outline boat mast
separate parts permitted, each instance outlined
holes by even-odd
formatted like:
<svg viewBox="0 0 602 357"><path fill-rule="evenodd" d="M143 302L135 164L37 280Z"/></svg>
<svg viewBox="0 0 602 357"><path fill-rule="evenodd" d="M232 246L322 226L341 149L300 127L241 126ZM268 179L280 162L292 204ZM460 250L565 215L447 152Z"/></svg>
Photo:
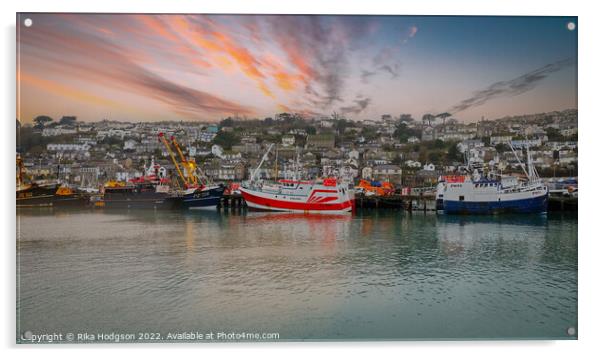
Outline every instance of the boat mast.
<svg viewBox="0 0 602 357"><path fill-rule="evenodd" d="M538 180L539 176L533 162L530 150L529 151L529 146L527 143L527 163L529 174L529 179L532 181Z"/></svg>
<svg viewBox="0 0 602 357"><path fill-rule="evenodd" d="M251 176L251 181L255 181L257 175L259 171L259 170L267 158L269 154L269 153L274 145L273 143L271 144L270 144L266 152L263 156L260 162L256 168L253 172Z"/></svg>
<svg viewBox="0 0 602 357"><path fill-rule="evenodd" d="M294 180L297 181L299 180L299 153L297 147L296 149L296 158L294 162Z"/></svg>
<svg viewBox="0 0 602 357"><path fill-rule="evenodd" d="M513 147L512 143L509 141L508 140L508 144L512 151L514 155L521 167L523 171L527 177L530 177L529 173L526 171L525 166L520 159L517 154Z"/></svg>
<svg viewBox="0 0 602 357"><path fill-rule="evenodd" d="M278 151L276 147L275 156L275 172L274 176L275 180L278 180Z"/></svg>

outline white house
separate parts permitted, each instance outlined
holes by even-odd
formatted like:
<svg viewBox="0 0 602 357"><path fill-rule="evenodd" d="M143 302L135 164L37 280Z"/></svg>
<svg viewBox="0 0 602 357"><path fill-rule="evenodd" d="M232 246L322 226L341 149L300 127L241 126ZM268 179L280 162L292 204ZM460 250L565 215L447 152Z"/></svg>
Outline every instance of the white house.
<svg viewBox="0 0 602 357"><path fill-rule="evenodd" d="M198 136L198 140L202 142L209 142L213 141L213 140L217 134L207 131L201 131Z"/></svg>
<svg viewBox="0 0 602 357"><path fill-rule="evenodd" d="M224 156L223 148L220 146L216 144L213 144L211 148L211 153L215 156L219 158L223 158Z"/></svg>
<svg viewBox="0 0 602 357"><path fill-rule="evenodd" d="M359 151L354 149L348 152L347 157L350 159L359 160Z"/></svg>
<svg viewBox="0 0 602 357"><path fill-rule="evenodd" d="M539 139L532 139L528 140L513 140L511 141L511 145L515 148L538 147L537 146L542 146L542 141Z"/></svg>
<svg viewBox="0 0 602 357"><path fill-rule="evenodd" d="M136 142L138 141L133 140L129 139L131 140L126 140L124 143L123 150L135 150L138 143Z"/></svg>
<svg viewBox="0 0 602 357"><path fill-rule="evenodd" d="M372 177L372 168L370 167L364 167L362 170L362 174L361 172L362 179L367 180L371 179Z"/></svg>
<svg viewBox="0 0 602 357"><path fill-rule="evenodd" d="M295 137L291 135L287 135L282 137L282 145L285 147L293 146L295 143Z"/></svg>
<svg viewBox="0 0 602 357"><path fill-rule="evenodd" d="M55 127L44 128L41 135L45 137L62 135L73 134L77 133L77 130L74 128L68 128L58 127L59 126Z"/></svg>
<svg viewBox="0 0 602 357"><path fill-rule="evenodd" d="M431 163L430 163L423 165L423 170L428 171L435 171L435 165Z"/></svg>
<svg viewBox="0 0 602 357"><path fill-rule="evenodd" d="M404 163L406 167L413 168L419 168L423 165L420 162L412 160L408 160Z"/></svg>
<svg viewBox="0 0 602 357"><path fill-rule="evenodd" d="M54 152L85 152L89 150L90 146L86 144L67 144L53 143L49 143L51 144L47 144L47 151Z"/></svg>
<svg viewBox="0 0 602 357"><path fill-rule="evenodd" d="M512 136L491 136L490 140L490 144L493 146L495 146L499 144L506 144L512 140Z"/></svg>
<svg viewBox="0 0 602 357"><path fill-rule="evenodd" d="M463 153L469 150L480 148L484 147L484 143L480 140L476 139L472 140L465 140L457 144L456 148L457 147L459 151Z"/></svg>
<svg viewBox="0 0 602 357"><path fill-rule="evenodd" d="M324 120L320 121L320 126L323 128L332 128L333 126L333 122L329 120Z"/></svg>

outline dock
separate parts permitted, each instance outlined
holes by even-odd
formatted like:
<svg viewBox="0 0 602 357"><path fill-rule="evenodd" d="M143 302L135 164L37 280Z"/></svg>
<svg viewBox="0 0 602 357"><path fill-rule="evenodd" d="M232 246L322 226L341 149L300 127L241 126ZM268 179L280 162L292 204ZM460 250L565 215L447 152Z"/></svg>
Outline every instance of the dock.
<svg viewBox="0 0 602 357"><path fill-rule="evenodd" d="M355 199L356 209L385 209L396 210L417 211L436 211L435 197L431 195L396 195L398 194L383 196L367 196L363 194L356 194Z"/></svg>
<svg viewBox="0 0 602 357"><path fill-rule="evenodd" d="M221 199L217 207L218 210L241 210L247 207L246 203L243 198L241 194L232 194L228 195L224 194Z"/></svg>
<svg viewBox="0 0 602 357"><path fill-rule="evenodd" d="M578 198L574 196L562 195L550 195L548 203L548 211L578 211Z"/></svg>
<svg viewBox="0 0 602 357"><path fill-rule="evenodd" d="M435 197L432 195L407 195L369 196L362 194L356 194L355 199L356 209L363 210L398 210L422 212L436 211ZM549 195L548 211L578 211L578 197L558 195ZM235 211L248 208L241 194L223 195L218 208L220 210L231 210Z"/></svg>

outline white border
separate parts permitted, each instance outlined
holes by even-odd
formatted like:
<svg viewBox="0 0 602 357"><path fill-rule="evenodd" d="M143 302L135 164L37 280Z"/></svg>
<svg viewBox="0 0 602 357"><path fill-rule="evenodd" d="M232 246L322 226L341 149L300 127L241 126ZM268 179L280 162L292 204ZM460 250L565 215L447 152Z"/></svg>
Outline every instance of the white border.
<svg viewBox="0 0 602 357"><path fill-rule="evenodd" d="M175 348L178 352L201 354L223 352L235 354L270 355L320 353L353 355L362 355L373 349L380 353L390 353L425 356L504 356L520 354L544 353L548 356L588 355L601 348L596 345L600 323L602 299L600 285L600 255L602 254L598 208L602 199L596 189L602 179L599 156L602 150L595 144L600 143L601 128L600 97L600 29L599 12L593 1L587 4L574 1L528 1L520 0L486 1L450 0L416 0L412 2L388 0L310 0L297 1L265 0L206 1L164 0L129 1L119 0L84 1L53 0L23 0L16 2L3 2L1 11L3 48L1 59L4 75L2 103L4 114L2 125L5 140L2 145L0 185L2 208L3 243L2 284L7 293L1 295L2 305L5 312L0 331L3 349L11 355L40 353L65 356L78 356L82 353L98 356L116 352L127 353L133 348L143 348L145 354L161 356L169 349ZM579 341L537 342L382 342L242 344L153 345L51 346L15 346L15 214L13 190L14 186L13 171L15 139L15 14L17 12L140 12L229 13L297 13L436 15L550 15L579 16L579 63L580 171L581 189L579 243Z"/></svg>

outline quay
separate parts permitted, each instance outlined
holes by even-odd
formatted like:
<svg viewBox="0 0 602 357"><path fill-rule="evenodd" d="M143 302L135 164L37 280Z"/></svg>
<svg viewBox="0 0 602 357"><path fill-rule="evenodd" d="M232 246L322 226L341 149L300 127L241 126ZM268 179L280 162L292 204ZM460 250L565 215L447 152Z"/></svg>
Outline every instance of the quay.
<svg viewBox="0 0 602 357"><path fill-rule="evenodd" d="M356 194L355 199L356 205L356 209L387 209L396 210L419 211L435 211L435 203L434 196L424 195L410 195L368 196L361 194ZM243 209L247 207L246 203L240 194L224 195L218 205L218 210L236 210Z"/></svg>
<svg viewBox="0 0 602 357"><path fill-rule="evenodd" d="M355 199L356 209L387 209L413 211L436 211L435 198L433 195L398 195L398 194L383 196L367 196L363 194L356 194Z"/></svg>
<svg viewBox="0 0 602 357"><path fill-rule="evenodd" d="M411 212L416 211L421 212L436 211L435 196L426 194L422 195L408 195L368 196L361 194L356 194L355 199L356 209L365 210L379 209L388 210L403 210ZM578 211L578 201L577 197L557 195L549 195L548 211ZM218 206L219 210L240 210L248 208L241 194L223 195Z"/></svg>
<svg viewBox="0 0 602 357"><path fill-rule="evenodd" d="M578 211L578 199L577 197L561 195L550 195L548 202L548 211Z"/></svg>
<svg viewBox="0 0 602 357"><path fill-rule="evenodd" d="M241 194L230 194L228 195L224 194L220 200L217 206L217 210L240 210L247 207L246 203L243 198Z"/></svg>

